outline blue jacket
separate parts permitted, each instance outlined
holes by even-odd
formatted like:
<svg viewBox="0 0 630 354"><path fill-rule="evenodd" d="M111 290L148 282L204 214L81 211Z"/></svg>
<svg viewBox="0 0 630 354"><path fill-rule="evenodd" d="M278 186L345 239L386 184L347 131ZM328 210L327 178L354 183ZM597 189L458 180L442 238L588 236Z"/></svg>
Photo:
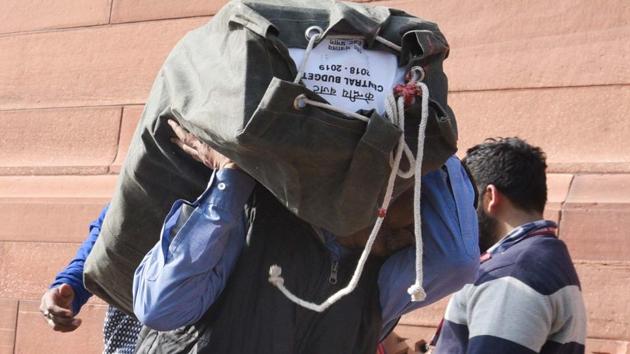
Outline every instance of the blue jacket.
<svg viewBox="0 0 630 354"><path fill-rule="evenodd" d="M160 330L171 330L197 321L220 295L245 243L245 222L243 208L254 186L254 181L244 173L234 170L221 170L214 175L205 193L193 203L177 201L168 215L162 230L161 239L149 252L136 270L133 289L135 314L145 325ZM474 188L458 159L453 157L446 164L446 172L442 168L423 177L422 217L425 253L424 258L426 300L418 303L411 302L406 290L415 278L415 252L413 247L407 247L390 256L380 270L378 281L383 323L382 335L391 330L402 314L432 303L459 289L465 284L472 281L477 273L479 253L476 212L474 206ZM325 245L334 257L344 257L349 252L336 242L333 235L322 231ZM181 215L188 218L179 230L173 230Z"/></svg>
<svg viewBox="0 0 630 354"><path fill-rule="evenodd" d="M65 283L70 285L73 289L75 293L75 297L72 305L72 309L75 315L78 314L81 308L88 300L93 295L85 289L83 282L83 269L85 261L92 249L100 233L102 223L108 209L109 205L106 205L96 220L92 221L89 227L89 234L78 250L75 256L67 266L62 271L58 273L50 287L51 288L58 286Z"/></svg>

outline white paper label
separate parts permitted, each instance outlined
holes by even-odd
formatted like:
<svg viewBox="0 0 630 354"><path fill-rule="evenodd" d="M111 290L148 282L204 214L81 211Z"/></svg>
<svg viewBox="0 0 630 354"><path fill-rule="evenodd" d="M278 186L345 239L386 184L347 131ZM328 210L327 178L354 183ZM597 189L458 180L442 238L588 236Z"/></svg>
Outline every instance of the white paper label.
<svg viewBox="0 0 630 354"><path fill-rule="evenodd" d="M391 94L395 84L402 81L404 71L398 69L397 58L394 54L384 51L368 50L363 48L363 38L346 38L330 36L323 39L312 51L307 61L302 79L305 86L325 99L334 106L355 112L361 109L375 109L380 113L384 113L384 102L387 95ZM299 68L306 50L297 48L289 48L290 55Z"/></svg>

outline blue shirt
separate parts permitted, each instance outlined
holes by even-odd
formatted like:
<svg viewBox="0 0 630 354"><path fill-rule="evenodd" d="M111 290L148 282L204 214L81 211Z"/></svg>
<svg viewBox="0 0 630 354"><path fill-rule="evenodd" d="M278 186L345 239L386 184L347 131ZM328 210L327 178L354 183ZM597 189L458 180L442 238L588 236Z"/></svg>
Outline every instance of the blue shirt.
<svg viewBox="0 0 630 354"><path fill-rule="evenodd" d="M72 305L73 314L78 314L81 308L89 299L93 295L84 287L83 280L83 272L85 260L90 253L100 233L102 224L109 206L108 204L101 212L97 219L92 222L89 227L89 234L78 250L75 256L67 266L62 271L58 273L50 288L59 286L65 283L70 285L73 288L75 295Z"/></svg>
<svg viewBox="0 0 630 354"><path fill-rule="evenodd" d="M243 172L228 169L218 171L210 181L208 188L196 202L177 201L167 216L160 240L145 257L136 271L133 286L134 312L141 322L157 330L171 330L197 321L220 295L245 243L246 226L243 210L254 186L254 181ZM446 171L438 170L423 177L423 190L422 203L424 254L424 287L427 293L426 301L416 303L411 302L406 290L415 281L415 247L407 247L390 256L381 267L378 281L384 325L382 335L390 331L402 314L434 302L459 289L466 283L473 280L477 272L479 251L476 212L474 206L474 188L457 158L450 158L446 164ZM344 248L334 241L334 236L324 233L326 246L332 254L341 257L346 253ZM175 225L182 225L178 230L174 230Z"/></svg>

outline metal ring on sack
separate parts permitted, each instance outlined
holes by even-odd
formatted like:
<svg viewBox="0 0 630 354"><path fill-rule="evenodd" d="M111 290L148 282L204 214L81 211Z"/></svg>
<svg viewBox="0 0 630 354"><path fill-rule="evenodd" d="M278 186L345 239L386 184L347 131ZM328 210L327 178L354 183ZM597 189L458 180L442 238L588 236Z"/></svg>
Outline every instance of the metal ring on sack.
<svg viewBox="0 0 630 354"><path fill-rule="evenodd" d="M294 101L293 105L296 110L300 110L304 109L307 105L306 101L307 97L303 94L299 94L294 100Z"/></svg>
<svg viewBox="0 0 630 354"><path fill-rule="evenodd" d="M411 76L412 74L411 81L423 81L425 77L425 73L424 69L420 66L415 66L410 69Z"/></svg>
<svg viewBox="0 0 630 354"><path fill-rule="evenodd" d="M312 26L308 28L307 28L305 32L305 37L307 41L310 41L313 36L318 36L322 34L323 33L323 29L321 27L317 26Z"/></svg>

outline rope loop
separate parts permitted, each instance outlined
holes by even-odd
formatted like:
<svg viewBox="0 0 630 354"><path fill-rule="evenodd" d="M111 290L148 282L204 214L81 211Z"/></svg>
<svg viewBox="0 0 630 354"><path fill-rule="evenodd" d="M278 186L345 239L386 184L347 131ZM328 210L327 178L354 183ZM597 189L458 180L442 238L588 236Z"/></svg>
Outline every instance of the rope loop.
<svg viewBox="0 0 630 354"><path fill-rule="evenodd" d="M425 77L425 73L424 69L420 66L413 66L410 70L409 72L411 76L410 81L414 82L418 82L423 81Z"/></svg>

